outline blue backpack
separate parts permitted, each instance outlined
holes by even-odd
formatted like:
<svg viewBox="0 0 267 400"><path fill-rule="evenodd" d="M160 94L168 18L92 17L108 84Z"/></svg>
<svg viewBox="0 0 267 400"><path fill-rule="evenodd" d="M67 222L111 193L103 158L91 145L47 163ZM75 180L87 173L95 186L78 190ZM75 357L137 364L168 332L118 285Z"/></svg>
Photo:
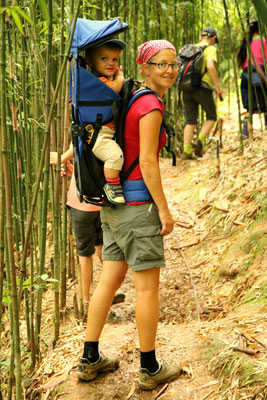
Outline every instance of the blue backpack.
<svg viewBox="0 0 267 400"><path fill-rule="evenodd" d="M72 103L72 139L74 150L75 177L78 197L80 201L102 206L111 206L103 190L105 182L103 167L103 162L96 158L92 151L98 134L102 126L113 120L115 124L115 140L123 150L123 135L125 119L130 107L141 95L154 94L162 101L155 92L150 89L137 90L141 83L130 78L124 82L120 95L117 93L94 75L86 69L85 60L80 56L80 52L92 46L99 45L105 40L125 30L128 26L118 20L110 21L91 21L78 18L71 47L70 74L70 95ZM122 182L126 181L130 174L139 162L139 156L121 178ZM172 151L174 166L175 156ZM160 132L165 126L164 122ZM170 148L170 142L166 148Z"/></svg>

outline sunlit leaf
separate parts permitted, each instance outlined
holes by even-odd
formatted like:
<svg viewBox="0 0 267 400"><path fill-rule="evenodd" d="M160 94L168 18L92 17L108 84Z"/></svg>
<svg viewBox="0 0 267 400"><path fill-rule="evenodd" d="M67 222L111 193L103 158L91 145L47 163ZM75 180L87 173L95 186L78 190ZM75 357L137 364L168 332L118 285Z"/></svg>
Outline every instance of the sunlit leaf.
<svg viewBox="0 0 267 400"><path fill-rule="evenodd" d="M8 360L0 360L0 366L2 366L9 367L10 365L10 359Z"/></svg>
<svg viewBox="0 0 267 400"><path fill-rule="evenodd" d="M15 9L13 8L9 8L7 11L12 17L13 18L15 23L17 27L21 33L23 35L24 35L23 26L21 22L20 16L19 15Z"/></svg>
<svg viewBox="0 0 267 400"><path fill-rule="evenodd" d="M18 13L25 19L30 23L32 23L31 19L30 19L26 13L18 6L15 6L14 8L17 12Z"/></svg>
<svg viewBox="0 0 267 400"><path fill-rule="evenodd" d="M49 14L47 4L48 3L44 0L36 0L36 3L39 5L40 9L44 15L47 21L49 21Z"/></svg>

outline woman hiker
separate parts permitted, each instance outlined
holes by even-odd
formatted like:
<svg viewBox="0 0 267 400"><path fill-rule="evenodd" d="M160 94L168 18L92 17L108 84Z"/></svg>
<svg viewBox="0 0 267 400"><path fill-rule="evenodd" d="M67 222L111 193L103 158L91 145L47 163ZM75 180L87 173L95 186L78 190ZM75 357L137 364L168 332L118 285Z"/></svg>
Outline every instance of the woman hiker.
<svg viewBox="0 0 267 400"><path fill-rule="evenodd" d="M164 40L152 40L139 46L137 62L142 65L143 83L140 89L149 88L157 93L140 96L132 105L126 117L124 135L125 150L124 172L139 154L139 163L129 176L123 187L126 204L112 207L105 207L101 209L101 217L104 239L104 244L102 253L103 267L100 280L92 296L89 306L86 332L83 355L78 364L78 377L83 380L90 381L96 378L99 373L115 370L119 365L119 360L107 357L99 352L99 339L115 292L121 285L130 266L133 272L135 288L137 293L136 306L136 319L140 350L140 365L138 382L141 389L150 391L160 384L177 378L181 373L181 366L179 362L174 364L158 361L155 352L155 343L157 330L159 306L158 294L161 268L165 267L163 236L172 233L174 223L162 186L158 159L159 153L166 141L166 132L160 134L164 113L163 98L176 79L178 67L176 51L172 44ZM135 191L136 183L141 185L141 190Z"/></svg>

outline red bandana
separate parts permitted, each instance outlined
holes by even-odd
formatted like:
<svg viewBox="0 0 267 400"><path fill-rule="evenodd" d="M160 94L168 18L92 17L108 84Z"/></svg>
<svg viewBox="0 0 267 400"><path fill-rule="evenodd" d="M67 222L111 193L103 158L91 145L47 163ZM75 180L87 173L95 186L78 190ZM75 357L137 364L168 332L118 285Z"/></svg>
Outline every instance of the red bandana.
<svg viewBox="0 0 267 400"><path fill-rule="evenodd" d="M154 40L143 43L141 46L138 47L138 56L136 60L139 64L147 63L150 59L160 51L164 49L171 49L175 51L176 53L175 47L169 42L165 40Z"/></svg>

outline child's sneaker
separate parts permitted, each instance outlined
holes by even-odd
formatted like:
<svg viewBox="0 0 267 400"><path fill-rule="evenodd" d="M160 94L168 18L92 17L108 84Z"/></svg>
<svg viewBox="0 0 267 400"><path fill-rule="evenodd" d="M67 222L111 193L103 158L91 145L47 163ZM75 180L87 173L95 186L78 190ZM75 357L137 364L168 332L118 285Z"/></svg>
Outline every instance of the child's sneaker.
<svg viewBox="0 0 267 400"><path fill-rule="evenodd" d="M113 185L106 183L103 188L108 200L113 204L123 204L125 203L125 199L123 195L122 185Z"/></svg>
<svg viewBox="0 0 267 400"><path fill-rule="evenodd" d="M182 373L182 368L180 364L173 364L161 363L158 371L152 374L146 369L139 369L139 376L138 381L139 387L143 390L152 390L160 384L169 382L179 377Z"/></svg>
<svg viewBox="0 0 267 400"><path fill-rule="evenodd" d="M119 360L117 359L107 358L106 356L102 355L101 355L98 361L94 363L89 363L87 359L81 358L78 364L78 372L77 374L78 378L87 381L91 381L95 379L99 373L106 372L110 372L116 370L119 366Z"/></svg>

